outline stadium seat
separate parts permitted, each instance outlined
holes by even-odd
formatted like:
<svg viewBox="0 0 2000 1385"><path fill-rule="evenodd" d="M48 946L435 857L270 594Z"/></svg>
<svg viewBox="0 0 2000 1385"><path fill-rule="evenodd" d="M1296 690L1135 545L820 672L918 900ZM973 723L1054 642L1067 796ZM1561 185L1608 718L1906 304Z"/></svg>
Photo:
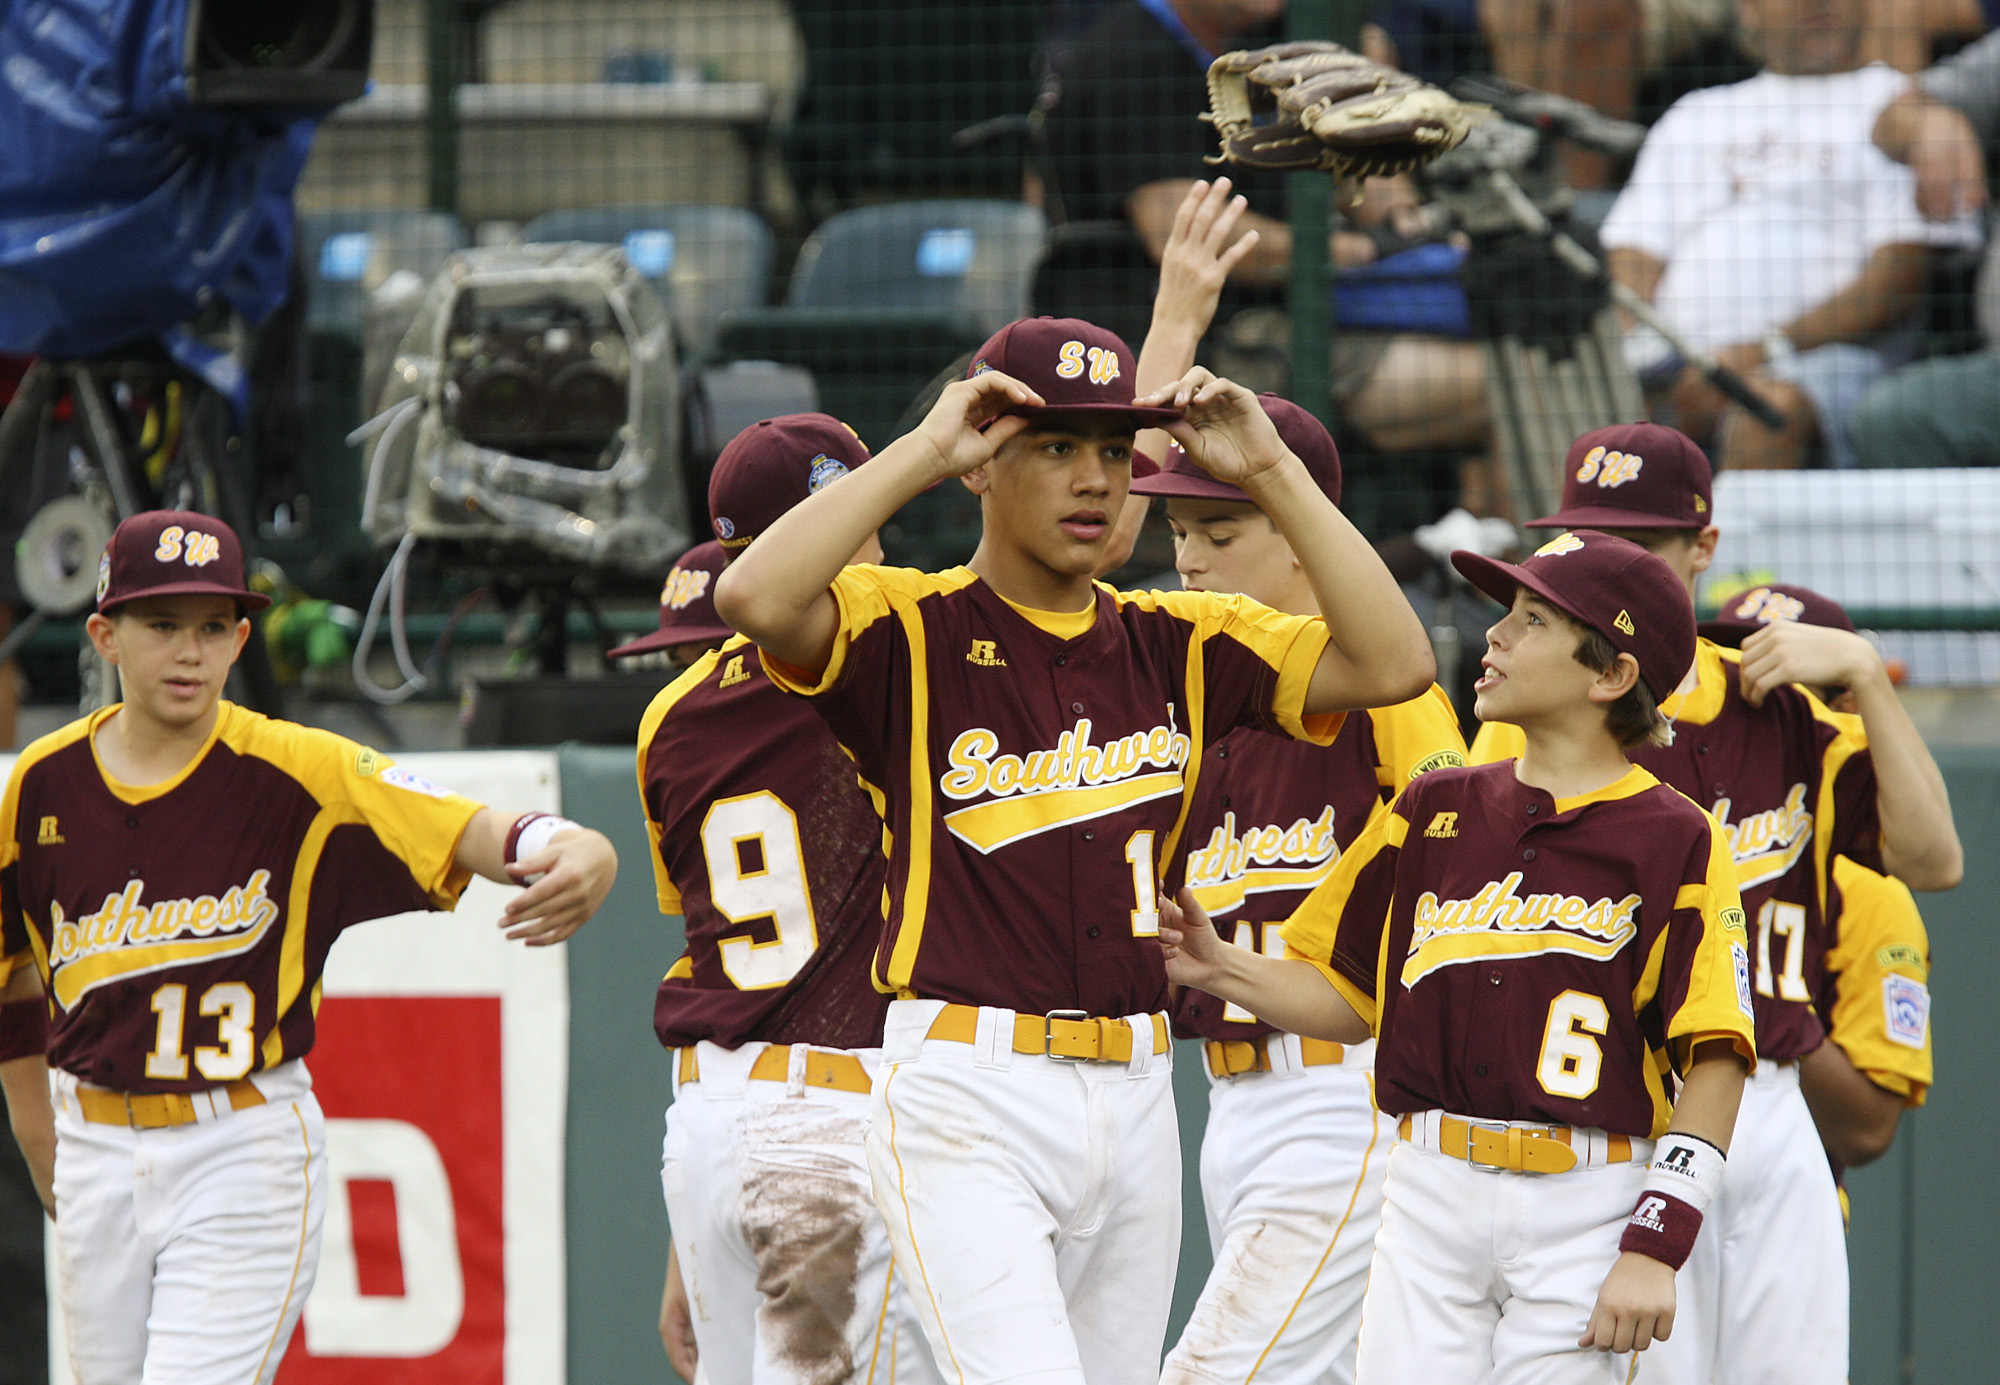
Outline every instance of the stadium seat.
<svg viewBox="0 0 2000 1385"><path fill-rule="evenodd" d="M849 422L872 448L885 446L910 399L942 368L981 344L997 328L1029 311L1029 285L1046 230L1041 212L1024 204L980 201L941 201L881 205L838 214L820 227L802 247L784 306L725 313L717 335L717 356L729 359L768 359L806 366L816 376L823 408Z"/></svg>
<svg viewBox="0 0 2000 1385"><path fill-rule="evenodd" d="M528 222L519 235L522 242L582 241L621 244L633 266L655 283L672 314L684 355L697 356L711 348L718 319L725 313L761 306L767 302L773 262L773 237L763 220L748 210L719 206L654 204L631 204L550 211Z"/></svg>

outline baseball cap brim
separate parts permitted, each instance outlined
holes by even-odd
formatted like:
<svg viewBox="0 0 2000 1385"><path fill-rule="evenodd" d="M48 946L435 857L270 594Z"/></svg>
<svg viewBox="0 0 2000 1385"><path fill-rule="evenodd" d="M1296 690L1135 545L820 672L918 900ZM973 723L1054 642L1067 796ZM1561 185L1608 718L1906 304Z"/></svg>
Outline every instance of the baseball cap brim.
<svg viewBox="0 0 2000 1385"><path fill-rule="evenodd" d="M272 598L265 594L215 583L197 582L182 582L149 587L118 598L97 608L101 614L107 614L133 601L151 597L186 595L211 595L229 597L238 603L246 612L263 610L272 604Z"/></svg>
<svg viewBox="0 0 2000 1385"><path fill-rule="evenodd" d="M1082 413L1098 414L1103 413L1124 415L1134 423L1135 432L1181 419L1184 415L1183 409L1100 402L1064 403L1019 407L1007 410L1008 413L1032 418L1055 414Z"/></svg>
<svg viewBox="0 0 2000 1385"><path fill-rule="evenodd" d="M628 643L607 651L606 657L615 659L670 649L685 644L732 638L737 632L719 622L713 625L690 625L657 630Z"/></svg>
<svg viewBox="0 0 2000 1385"><path fill-rule="evenodd" d="M1521 566L1490 558L1470 550L1455 550L1450 554L1452 564L1469 583L1504 607L1511 607L1516 591L1525 588L1586 627L1595 628L1590 619L1543 581Z"/></svg>
<svg viewBox="0 0 2000 1385"><path fill-rule="evenodd" d="M1558 511L1555 515L1527 521L1526 528L1580 529L1674 529L1699 530L1705 526L1699 519L1679 519L1649 511L1630 510L1608 506L1586 506Z"/></svg>
<svg viewBox="0 0 2000 1385"><path fill-rule="evenodd" d="M1250 503L1251 497L1239 488L1202 473L1193 473L1181 470L1157 470L1141 479L1135 467L1135 479L1130 491L1135 494L1173 498L1210 499Z"/></svg>

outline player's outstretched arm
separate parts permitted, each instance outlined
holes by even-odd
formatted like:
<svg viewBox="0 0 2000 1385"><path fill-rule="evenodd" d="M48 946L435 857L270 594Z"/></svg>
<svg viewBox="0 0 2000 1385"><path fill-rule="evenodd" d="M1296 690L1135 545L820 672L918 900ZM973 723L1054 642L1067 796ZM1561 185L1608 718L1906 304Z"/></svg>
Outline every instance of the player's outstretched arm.
<svg viewBox="0 0 2000 1385"><path fill-rule="evenodd" d="M1897 695L1879 652L1861 635L1834 628L1784 620L1749 634L1742 646L1741 680L1746 699L1759 706L1774 688L1790 683L1850 688L1869 742L1876 784L1877 815L1881 824L1883 866L1915 891L1954 888L1963 877L1963 854L1943 776Z"/></svg>
<svg viewBox="0 0 2000 1385"><path fill-rule="evenodd" d="M1580 1346L1618 1353L1644 1350L1654 1341L1669 1338L1676 1314L1676 1268L1650 1254L1628 1249L1621 1253L1604 1282ZM1730 1041L1713 1039L1695 1046L1686 1080L1669 1125L1669 1132L1692 1136L1726 1156L1746 1076L1746 1061ZM1719 1178L1720 1159L1713 1166Z"/></svg>
<svg viewBox="0 0 2000 1385"><path fill-rule="evenodd" d="M1436 676L1435 659L1422 624L1379 556L1311 478L1301 461L1287 449L1253 394L1197 366L1177 381L1134 402L1182 407L1186 416L1166 426L1195 462L1217 478L1242 488L1275 523L1305 570L1330 636L1306 695L1305 710L1318 714L1392 705L1420 696Z"/></svg>
<svg viewBox="0 0 2000 1385"><path fill-rule="evenodd" d="M35 1053L0 1062L0 1090L4 1090L10 1125L27 1163L39 1199L50 1218L56 1216L52 1187L56 1140L49 1090L49 1072L44 1055ZM0 991L0 1005L45 1005L39 976L33 966L21 966Z"/></svg>
<svg viewBox="0 0 2000 1385"><path fill-rule="evenodd" d="M921 425L874 456L870 462L792 508L728 566L715 587L715 607L725 622L782 662L816 673L826 668L839 621L830 585L856 552L902 505L940 480L965 475L990 461L1000 446L1021 431L1027 420L1005 414L1009 408L1042 404L1040 396L1020 382L995 370L947 386Z"/></svg>
<svg viewBox="0 0 2000 1385"><path fill-rule="evenodd" d="M568 939L588 920L609 893L617 874L617 854L605 835L564 819L484 808L474 817L461 835L455 855L457 866L499 883L526 886L506 905L501 922L509 940L524 940L530 946L547 946ZM545 836L514 829L532 816L554 828Z"/></svg>
<svg viewBox="0 0 2000 1385"><path fill-rule="evenodd" d="M1314 966L1302 960L1272 957L1223 941L1190 890L1182 889L1178 900L1160 896L1160 932L1169 980L1176 985L1194 987L1248 1009L1260 1019L1292 1034L1350 1044L1363 1042L1372 1036L1368 1024Z"/></svg>

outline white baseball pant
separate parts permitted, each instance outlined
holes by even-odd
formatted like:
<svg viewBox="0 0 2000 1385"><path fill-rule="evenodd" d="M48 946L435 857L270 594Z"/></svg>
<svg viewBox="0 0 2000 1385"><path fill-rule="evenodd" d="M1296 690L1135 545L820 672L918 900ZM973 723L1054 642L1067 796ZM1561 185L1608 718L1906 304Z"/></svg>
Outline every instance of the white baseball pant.
<svg viewBox="0 0 2000 1385"><path fill-rule="evenodd" d="M1846 1245L1837 1189L1800 1086L1797 1064L1763 1060L1745 1085L1719 1192L1679 1280L1683 1312L1662 1352L1678 1364L1682 1378L1696 1385L1840 1385L1848 1379L1849 1291Z"/></svg>
<svg viewBox="0 0 2000 1385"><path fill-rule="evenodd" d="M1390 1154L1380 1231L1362 1312L1356 1376L1361 1385L1413 1385L1417 1382L1462 1382L1466 1385L1625 1385L1676 1379L1660 1371L1655 1352L1616 1354L1578 1347L1646 1176L1643 1161L1540 1174L1487 1171L1404 1140Z"/></svg>
<svg viewBox="0 0 2000 1385"><path fill-rule="evenodd" d="M253 1077L267 1104L231 1111L226 1100L191 1125L143 1130L85 1122L75 1099L76 1078L63 1072L52 1074L58 1139L55 1172L58 1283L73 1377L81 1385L267 1385L275 1374L314 1280L327 1198L325 1123L303 1063L294 1061Z"/></svg>
<svg viewBox="0 0 2000 1385"><path fill-rule="evenodd" d="M1373 1043L1350 1047L1342 1064L1308 1068L1299 1063L1297 1038L1282 1034L1269 1040L1274 1070L1211 1079L1210 1104L1201 1153L1201 1179L1214 1265L1181 1339L1168 1356L1162 1378L1165 1385L1227 1382L1242 1385L1353 1385L1355 1343L1382 1202L1388 1156L1397 1139L1396 1121L1376 1111L1372 1090Z"/></svg>
<svg viewBox="0 0 2000 1385"><path fill-rule="evenodd" d="M696 1336L699 1385L921 1385L938 1379L905 1295L893 1277L889 1245L873 1203L864 1147L870 1095L803 1084L807 1047L794 1045L790 1081L751 1080L750 1068L769 1045L752 1042L732 1051L704 1041L696 1047L699 1080L676 1084L663 1147L662 1185ZM855 1054L872 1071L876 1054Z"/></svg>
<svg viewBox="0 0 2000 1385"><path fill-rule="evenodd" d="M1171 1049L1152 1053L1150 1016L1131 1017L1136 1039L1129 1063L1073 1062L1011 1052L1014 1011L982 1007L973 1044L925 1038L943 1003L912 1000L891 1004L868 1141L870 1171L897 1258L944 1380L959 1385L1035 1380L1050 1385L1156 1385L1178 1258L1180 1227L1180 1155L1171 1084Z"/></svg>

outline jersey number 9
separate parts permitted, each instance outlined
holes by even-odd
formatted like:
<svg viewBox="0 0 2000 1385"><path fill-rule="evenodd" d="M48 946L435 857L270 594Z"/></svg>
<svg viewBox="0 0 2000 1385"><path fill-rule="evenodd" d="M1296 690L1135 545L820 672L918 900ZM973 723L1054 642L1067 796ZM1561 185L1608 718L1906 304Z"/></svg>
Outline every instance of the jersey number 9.
<svg viewBox="0 0 2000 1385"><path fill-rule="evenodd" d="M732 984L743 990L774 989L791 982L817 949L816 919L806 878L796 816L782 800L767 790L714 802L704 820L701 833L712 904L724 917L739 925L769 918L776 930L775 942L756 942L746 934L722 939L718 948L721 963Z"/></svg>

